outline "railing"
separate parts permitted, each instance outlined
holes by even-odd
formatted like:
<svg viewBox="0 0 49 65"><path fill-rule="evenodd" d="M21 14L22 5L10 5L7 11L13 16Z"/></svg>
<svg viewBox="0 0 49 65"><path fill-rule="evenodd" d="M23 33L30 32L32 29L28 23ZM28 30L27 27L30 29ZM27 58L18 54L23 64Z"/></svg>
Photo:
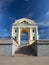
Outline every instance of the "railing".
<svg viewBox="0 0 49 65"><path fill-rule="evenodd" d="M0 36L0 39L11 39L11 37L10 36L6 37L8 36Z"/></svg>
<svg viewBox="0 0 49 65"><path fill-rule="evenodd" d="M18 41L14 38L11 36L0 36L1 41L2 40L4 40L9 39L7 40L13 39L18 45ZM33 40L29 42L31 42L31 44L35 42L37 40ZM25 43L25 42L24 41L24 43Z"/></svg>
<svg viewBox="0 0 49 65"><path fill-rule="evenodd" d="M9 39L7 40L12 39L18 44L18 42L11 36L0 36L0 40L4 40Z"/></svg>
<svg viewBox="0 0 49 65"><path fill-rule="evenodd" d="M14 41L18 44L17 40L14 39L16 38L11 37Z"/></svg>

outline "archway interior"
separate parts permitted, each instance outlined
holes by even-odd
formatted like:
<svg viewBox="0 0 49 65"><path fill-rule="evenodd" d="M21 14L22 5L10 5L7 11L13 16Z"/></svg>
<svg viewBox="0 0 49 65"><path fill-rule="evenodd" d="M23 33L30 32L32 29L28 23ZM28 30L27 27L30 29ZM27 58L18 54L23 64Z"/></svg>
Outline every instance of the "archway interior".
<svg viewBox="0 0 49 65"><path fill-rule="evenodd" d="M25 30L24 29L21 33L21 44L22 46L26 46L28 43L28 32Z"/></svg>

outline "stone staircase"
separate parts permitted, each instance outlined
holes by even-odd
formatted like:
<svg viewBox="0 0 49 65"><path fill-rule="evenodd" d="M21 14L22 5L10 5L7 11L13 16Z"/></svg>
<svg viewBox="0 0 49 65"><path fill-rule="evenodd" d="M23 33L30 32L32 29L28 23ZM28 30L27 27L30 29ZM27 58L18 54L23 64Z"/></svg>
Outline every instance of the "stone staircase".
<svg viewBox="0 0 49 65"><path fill-rule="evenodd" d="M29 56L27 55L35 56L36 55L34 51L31 46L32 45L24 46L19 45L18 48L18 50L16 51L14 56Z"/></svg>

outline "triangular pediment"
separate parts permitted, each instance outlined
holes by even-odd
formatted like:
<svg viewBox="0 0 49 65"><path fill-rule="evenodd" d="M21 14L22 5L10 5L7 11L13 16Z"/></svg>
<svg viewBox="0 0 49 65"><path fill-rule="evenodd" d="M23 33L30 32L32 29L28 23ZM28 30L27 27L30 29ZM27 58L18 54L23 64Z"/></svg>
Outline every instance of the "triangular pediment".
<svg viewBox="0 0 49 65"><path fill-rule="evenodd" d="M36 24L34 21L26 18L21 18L23 19L19 19L14 22L14 24L23 24L25 25L28 24L26 25L31 24Z"/></svg>

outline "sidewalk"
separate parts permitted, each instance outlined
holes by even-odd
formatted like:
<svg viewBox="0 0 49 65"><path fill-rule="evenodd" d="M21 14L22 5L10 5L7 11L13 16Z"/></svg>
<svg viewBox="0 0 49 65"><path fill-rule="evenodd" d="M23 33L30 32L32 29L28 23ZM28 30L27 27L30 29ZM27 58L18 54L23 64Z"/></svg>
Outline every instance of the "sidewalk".
<svg viewBox="0 0 49 65"><path fill-rule="evenodd" d="M13 57L11 56L0 56L0 65L49 65L49 57L39 57L27 55L23 55L21 54Z"/></svg>

